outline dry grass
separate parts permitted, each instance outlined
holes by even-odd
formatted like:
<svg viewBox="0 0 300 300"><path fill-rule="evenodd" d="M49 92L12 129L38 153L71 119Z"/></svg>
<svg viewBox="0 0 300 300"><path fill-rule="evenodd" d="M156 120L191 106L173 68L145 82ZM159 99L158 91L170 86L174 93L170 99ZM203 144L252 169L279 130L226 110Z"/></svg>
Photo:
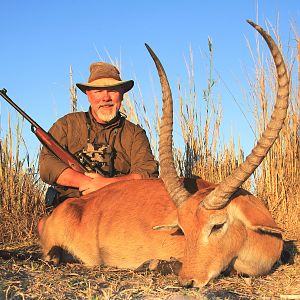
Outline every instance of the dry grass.
<svg viewBox="0 0 300 300"><path fill-rule="evenodd" d="M20 147L23 146L21 122L12 130L9 122L7 135L0 143L0 299L259 299L300 299L300 218L300 186L300 155L299 151L300 117L300 42L296 33L297 49L289 55L289 68L292 80L290 105L287 121L279 138L265 160L252 179L247 181L244 186L252 190L265 201L277 222L285 231L287 261L276 265L272 273L266 276L257 278L247 278L237 275L221 276L203 289L188 289L179 287L176 275L163 276L152 272L144 273L100 267L90 269L78 264L72 264L55 267L41 260L35 227L40 216L45 213L43 200L45 188L37 176L37 160L30 161L28 156L24 159L20 157ZM209 40L209 52L208 85L203 89L196 87L193 70L194 66L192 52L188 64L189 81L187 85L179 83L180 110L179 121L184 140L184 148L175 148L175 156L179 172L186 176L198 175L207 180L218 182L230 173L244 158L243 148L236 146L233 138L225 146L220 146L220 127L222 120L221 98L214 92L218 83L214 78L212 42ZM265 60L259 40L255 51L251 50L254 59L255 71L255 78L248 73L250 89L247 93L250 97L257 129L257 137L261 133L270 114L273 104L275 86L274 67L269 59ZM157 138L159 119L152 123L144 104L141 90L138 95L131 98L127 95L125 99L125 110L130 119L143 125L148 131L154 152L157 153ZM200 111L197 90L203 90L204 105ZM155 99L156 115L158 105Z"/></svg>
<svg viewBox="0 0 300 300"><path fill-rule="evenodd" d="M40 181L36 166L37 164L36 159L30 163L28 154L24 159L19 158L20 150L22 145L27 146L23 144L22 133L22 121L18 122L14 130L12 130L9 117L8 119L8 131L4 140L0 140L0 244L8 244L18 242L30 241L35 234L35 229L37 221L40 215L44 213L44 204L43 204L45 185Z"/></svg>
<svg viewBox="0 0 300 300"><path fill-rule="evenodd" d="M292 49L289 66L291 82L291 89L290 104L287 119L279 137L272 147L268 155L259 168L254 177L257 195L264 199L269 209L278 223L284 228L296 230L295 226L300 232L300 88L299 84L300 78L300 41L298 36L296 35L297 46L294 50L290 44L288 49ZM263 61L264 55L261 49L260 40L257 40L256 55L251 55L257 58L255 62L256 70L256 76L252 82L250 80L252 105L256 119L256 125L259 136L264 129L264 127L270 116L270 112L273 108L276 88L276 72L274 64L267 59ZM277 30L273 29L272 33L276 38L279 45L281 45Z"/></svg>
<svg viewBox="0 0 300 300"><path fill-rule="evenodd" d="M244 158L244 152L240 145L236 145L233 137L222 147L220 143L220 127L222 120L222 108L219 101L219 96L215 91L221 82L214 79L220 76L214 73L213 63L213 45L209 39L209 52L208 85L203 90L203 101L197 101L197 89L194 80L194 67L192 53L190 53L190 62L188 66L189 81L186 89L182 89L179 83L180 105L180 123L185 145L185 150L179 149L176 153L177 162L181 174L185 176L197 175L211 182L219 182L231 173ZM291 92L289 109L285 124L277 140L261 165L248 180L244 183L243 187L253 192L264 201L278 224L286 230L300 231L300 89L299 85L300 79L300 38L295 34L296 46L288 45L291 52L286 60L291 80ZM266 125L273 110L277 80L276 71L273 60L261 39L257 36L256 50L250 49L255 71L254 77L248 70L246 76L249 82L249 91L243 93L247 95L248 106L252 108L252 116L255 122L256 134L257 141ZM277 31L273 29L272 35L275 35L279 45L281 44Z"/></svg>
<svg viewBox="0 0 300 300"><path fill-rule="evenodd" d="M275 265L273 272L265 277L252 278L242 277L238 275L221 276L204 288L200 289L191 289L179 287L177 276L171 275L163 276L155 272L137 272L106 267L88 268L79 264L68 264L55 267L40 259L41 254L37 245L19 247L15 249L11 248L5 251L0 251L0 299L131 299L246 299L296 299L296 295L300 296L300 257L296 252L296 245L291 242L286 242L286 250L289 254L288 263ZM295 298L286 298L293 294ZM298 241L298 250L300 245Z"/></svg>

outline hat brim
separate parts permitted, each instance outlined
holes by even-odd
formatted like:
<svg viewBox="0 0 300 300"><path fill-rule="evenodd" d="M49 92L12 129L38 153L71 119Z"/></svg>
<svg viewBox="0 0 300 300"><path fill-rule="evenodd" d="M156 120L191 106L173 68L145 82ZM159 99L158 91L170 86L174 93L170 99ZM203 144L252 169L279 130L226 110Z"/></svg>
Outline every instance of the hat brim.
<svg viewBox="0 0 300 300"><path fill-rule="evenodd" d="M119 87L123 89L124 93L128 92L134 86L134 82L133 80L129 80L127 81L119 81L115 83L105 84L93 83L95 82L87 83L77 83L76 86L84 93L86 93L86 90L102 88L112 88Z"/></svg>

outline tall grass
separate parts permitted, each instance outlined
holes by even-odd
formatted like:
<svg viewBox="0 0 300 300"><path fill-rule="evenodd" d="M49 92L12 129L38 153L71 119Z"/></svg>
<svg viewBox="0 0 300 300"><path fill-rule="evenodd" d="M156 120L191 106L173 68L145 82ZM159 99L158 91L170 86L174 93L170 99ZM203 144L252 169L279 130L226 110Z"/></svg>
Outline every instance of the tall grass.
<svg viewBox="0 0 300 300"><path fill-rule="evenodd" d="M23 123L19 119L14 130L11 126L10 116L8 114L8 128L6 136L0 142L0 244L3 243L25 242L32 239L35 235L36 226L38 218L44 211L43 198L44 200L44 189L45 185L40 181L37 171L37 160L29 162L29 155L26 155L25 158L20 158L20 151L22 146L26 146L22 138L22 127Z"/></svg>
<svg viewBox="0 0 300 300"><path fill-rule="evenodd" d="M300 229L299 222L300 224L300 89L300 38L295 34L296 48L291 45L287 48L291 49L289 56L286 60L288 62L291 81L290 104L286 121L279 137L274 144L269 153L254 177L257 194L266 201L268 207L280 224L285 228L295 228ZM256 109L254 113L259 136L270 116L270 112L273 108L276 88L276 71L273 62L268 59L264 59L264 54L262 48L260 39L257 39L256 54L256 67L255 72L256 76L252 82L250 80L252 104ZM272 33L276 38L279 45L282 45L278 33L277 29L272 29Z"/></svg>
<svg viewBox="0 0 300 300"><path fill-rule="evenodd" d="M202 95L197 93L198 88L194 78L194 60L192 51L190 49L189 60L187 64L189 82L187 89L182 88L180 82L178 85L180 104L179 120L184 142L184 146L183 151L177 149L177 161L178 167L182 176L190 177L195 175L212 182L219 182L230 174L244 159L243 151L240 146L236 147L233 137L228 142L223 145L220 140L220 128L223 116L221 103L222 97L216 93L219 82L214 78L213 55L213 45L210 39L208 39L208 55L209 59L208 63L207 86L202 89ZM250 188L250 180L244 184L244 188Z"/></svg>
<svg viewBox="0 0 300 300"><path fill-rule="evenodd" d="M214 89L221 82L216 82L213 78L213 48L210 39L208 43L209 57L209 68L207 86L203 91L204 109L200 110L197 103L196 84L193 77L194 67L192 53L190 55L190 63L188 67L189 81L188 92L183 93L180 83L178 87L180 98L180 121L185 147L176 151L179 169L181 174L187 176L196 175L213 182L219 182L229 174L240 163L244 160L244 152L239 143L235 145L233 137L225 146L220 146L220 127L222 119L222 107ZM286 59L291 79L291 89L290 104L285 124L277 140L261 165L245 183L243 187L253 192L264 201L278 223L284 228L296 232L300 230L300 87L300 38L295 34L297 47L289 46L292 50ZM276 95L277 83L276 70L268 49L266 55L263 51L265 43L257 34L256 52L249 48L254 61L255 75L247 74L249 81L249 105L253 108L252 115L256 125L256 135L258 139L265 128L273 108ZM276 36L278 45L282 45L277 31L273 30L272 34Z"/></svg>

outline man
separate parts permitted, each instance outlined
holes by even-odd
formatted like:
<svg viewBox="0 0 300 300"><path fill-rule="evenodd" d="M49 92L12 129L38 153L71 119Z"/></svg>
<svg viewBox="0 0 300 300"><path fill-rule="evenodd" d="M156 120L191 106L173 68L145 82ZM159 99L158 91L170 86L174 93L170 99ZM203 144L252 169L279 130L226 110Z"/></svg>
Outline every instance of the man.
<svg viewBox="0 0 300 300"><path fill-rule="evenodd" d="M139 126L132 123L125 119L125 114L119 113L124 93L128 92L134 85L133 80L122 81L117 68L110 64L101 62L91 64L88 83L78 83L77 87L87 95L90 107L88 112L81 112L71 113L61 118L53 125L49 131L58 142L81 161L92 163L98 167L99 172L80 173L73 170L68 165L61 161L44 146L40 157L40 176L43 181L53 186L46 194L46 205L56 205L68 198L88 194L112 183L123 180L150 178L158 177L158 164L151 151L149 142L144 130Z"/></svg>

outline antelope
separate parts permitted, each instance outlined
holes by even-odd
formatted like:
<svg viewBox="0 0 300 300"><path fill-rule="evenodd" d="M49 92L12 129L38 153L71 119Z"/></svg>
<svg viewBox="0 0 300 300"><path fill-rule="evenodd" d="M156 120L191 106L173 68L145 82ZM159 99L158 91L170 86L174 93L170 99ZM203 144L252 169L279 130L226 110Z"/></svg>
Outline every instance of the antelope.
<svg viewBox="0 0 300 300"><path fill-rule="evenodd" d="M263 37L269 48L276 66L278 87L275 107L267 127L251 153L242 164L220 183L216 185L201 179L194 181L186 179L182 181L177 175L172 154L173 100L167 76L160 61L150 47L146 46L156 66L162 87L163 109L160 131L159 153L161 179L148 179L117 182L85 196L69 199L60 204L50 215L43 218L38 225L40 241L45 259L58 263L64 258L61 249L66 250L88 266L103 265L121 268L137 269L147 262L154 267L156 261L169 261L176 260L180 262L179 281L182 286L202 287L222 272L230 267L241 273L255 276L268 273L279 258L283 247L282 232L261 200L240 187L260 164L277 138L282 127L287 113L289 93L289 80L283 58L276 44L271 37L264 29L252 22L248 21Z"/></svg>

